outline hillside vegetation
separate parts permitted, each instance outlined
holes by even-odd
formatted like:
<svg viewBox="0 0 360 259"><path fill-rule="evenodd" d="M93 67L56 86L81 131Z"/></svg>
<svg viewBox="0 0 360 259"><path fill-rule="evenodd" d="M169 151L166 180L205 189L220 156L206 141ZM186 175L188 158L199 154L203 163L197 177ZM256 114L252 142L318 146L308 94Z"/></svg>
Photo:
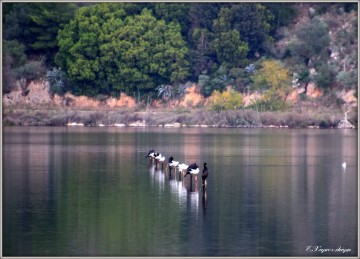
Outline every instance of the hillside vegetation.
<svg viewBox="0 0 360 259"><path fill-rule="evenodd" d="M357 126L357 102L358 18L357 3L343 2L329 3L95 3L3 3L3 93L5 123L19 125L18 118L28 113L50 108L62 117L56 125L64 125L71 120L67 111L98 109L116 114L119 109L140 114L139 121L147 120L141 113L165 111L175 114L190 113L194 118L168 115L174 120L155 124L178 123L193 124L200 114L207 114L208 125L216 124L211 121L222 113L236 117L236 122L229 120L220 125L241 126L267 125L320 126L334 127L344 118ZM51 125L49 116L39 124ZM246 120L246 115L252 114L251 123ZM109 118L105 113L96 117ZM85 100L85 105L75 104ZM291 124L291 119L299 122Z"/></svg>

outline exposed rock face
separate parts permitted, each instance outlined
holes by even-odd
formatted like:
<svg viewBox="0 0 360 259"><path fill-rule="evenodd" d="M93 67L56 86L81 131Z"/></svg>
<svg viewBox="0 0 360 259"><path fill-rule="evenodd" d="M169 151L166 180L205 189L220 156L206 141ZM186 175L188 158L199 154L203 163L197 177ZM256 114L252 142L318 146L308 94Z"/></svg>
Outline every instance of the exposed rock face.
<svg viewBox="0 0 360 259"><path fill-rule="evenodd" d="M24 96L24 92L18 87L13 91L3 96L3 102L4 106L10 105L21 104L27 104L31 105L36 106L53 103L51 96L49 92L49 86L47 82L31 82L27 88L28 89L26 94Z"/></svg>
<svg viewBox="0 0 360 259"><path fill-rule="evenodd" d="M64 105L65 104L72 107L83 108L98 108L100 105L100 101L97 100L93 98L91 98L84 96L75 96L69 93L66 93L63 98L64 99L65 99Z"/></svg>
<svg viewBox="0 0 360 259"><path fill-rule="evenodd" d="M244 105L245 107L250 105L256 102L256 101L261 99L261 94L257 92L253 92L255 93L252 93L248 95L244 95L243 98Z"/></svg>
<svg viewBox="0 0 360 259"><path fill-rule="evenodd" d="M11 105L14 105L18 103L23 99L22 92L21 90L15 90L3 96L3 103L4 107Z"/></svg>
<svg viewBox="0 0 360 259"><path fill-rule="evenodd" d="M204 102L205 100L204 98L197 89L196 84L194 84L189 88L187 89L183 99L179 104L180 106L185 107L194 107Z"/></svg>
<svg viewBox="0 0 360 259"><path fill-rule="evenodd" d="M135 106L136 103L135 102L134 98L130 97L123 93L121 93L120 98L117 99L112 97L106 100L106 104L110 107L112 108L117 107L127 107L131 108Z"/></svg>
<svg viewBox="0 0 360 259"><path fill-rule="evenodd" d="M49 91L49 86L48 82L41 81L43 82L31 82L24 94L24 92L19 85L11 92L3 96L3 104L5 108L9 106L17 105L20 106L26 105L35 108L39 108L44 105L47 107L51 106L60 107L89 108L95 109L102 108L119 108L124 107L131 108L135 107L136 103L134 98L123 93L122 92L119 98L109 97L102 100L85 96L76 96L68 92L63 96L56 95L52 96ZM201 94L196 84L194 84L188 88L182 100L174 100L170 101L165 104L168 107L194 107L201 106L206 103L206 99ZM354 95L356 90L342 91L337 93L337 96L343 100L349 107L357 107L357 99ZM314 98L324 95L322 91L313 83L309 83L307 87L307 96ZM300 94L305 91L305 87L295 87L292 92L288 95L286 101L295 103L298 99ZM250 105L262 97L260 93L255 92L244 96L243 97L244 105L245 107ZM161 108L165 105L157 100L154 100L151 106Z"/></svg>
<svg viewBox="0 0 360 259"><path fill-rule="evenodd" d="M307 86L307 88L306 95L311 98L315 98L319 97L323 95L323 91L319 88L313 83L309 83ZM287 103L288 101L289 103L298 101L299 97L300 94L305 92L305 88L304 86L302 87L294 88L288 95L286 99Z"/></svg>
<svg viewBox="0 0 360 259"><path fill-rule="evenodd" d="M307 96L314 98L319 97L323 95L323 91L317 87L314 83L309 83L307 87L307 93L306 91Z"/></svg>
<svg viewBox="0 0 360 259"><path fill-rule="evenodd" d="M352 106L353 107L357 107L357 98L353 95L355 94L355 90L351 90L347 91L344 90L340 92L336 95L340 98L348 105Z"/></svg>
<svg viewBox="0 0 360 259"><path fill-rule="evenodd" d="M119 98L110 97L102 101L92 98L85 96L76 96L68 92L64 96L60 96L56 94L52 97L49 91L49 86L48 82L31 82L27 88L27 93L25 96L20 87L18 87L10 93L3 96L3 102L4 106L29 104L34 107L45 105L62 106L66 106L78 108L91 108L108 107L112 108L119 107L128 107L130 108L135 106L135 99L123 93L122 92Z"/></svg>
<svg viewBox="0 0 360 259"><path fill-rule="evenodd" d="M299 97L299 89L295 89L291 91L286 98L286 102L289 103L293 103L297 101Z"/></svg>

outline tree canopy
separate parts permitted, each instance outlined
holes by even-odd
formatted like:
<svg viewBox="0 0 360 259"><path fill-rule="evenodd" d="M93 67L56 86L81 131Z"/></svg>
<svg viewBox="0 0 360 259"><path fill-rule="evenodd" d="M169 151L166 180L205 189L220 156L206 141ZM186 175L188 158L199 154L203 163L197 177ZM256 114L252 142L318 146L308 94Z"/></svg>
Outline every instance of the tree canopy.
<svg viewBox="0 0 360 259"><path fill-rule="evenodd" d="M327 49L329 45L330 40L327 25L322 21L316 18L314 18L309 22L303 25L296 33L296 39L290 45L290 49L293 56L297 58L301 59L307 64L310 60L315 63L322 55L327 54Z"/></svg>
<svg viewBox="0 0 360 259"><path fill-rule="evenodd" d="M80 8L75 17L58 35L60 49L56 59L57 64L64 68L71 80L75 82L77 91L91 94L104 93L111 93L123 91L131 95L135 89L139 91L146 92L154 90L158 85L166 83L178 83L187 77L189 66L187 60L188 49L180 31L180 25L175 22L166 23L162 20L157 20L148 9L144 9L140 15L128 16L122 6L114 3L106 3Z"/></svg>
<svg viewBox="0 0 360 259"><path fill-rule="evenodd" d="M221 63L225 62L233 66L239 66L244 59L245 59L249 49L247 43L240 39L240 34L238 30L232 28L231 20L231 10L227 8L221 8L218 19L214 20L213 24L214 38L212 44L213 48L216 53L218 59Z"/></svg>
<svg viewBox="0 0 360 259"><path fill-rule="evenodd" d="M266 64L261 64L263 69L258 70L263 59L272 62L274 58L285 64L301 85L313 82L317 85L324 88L341 86L351 88L356 87L357 77L357 3L311 3L307 4L287 3L233 3L229 2L213 3L127 3L123 2L63 3L23 3L3 3L3 74L8 76L8 82L24 78L22 71L38 75L38 67L43 67L51 71L56 67L68 81L63 90L85 95L110 94L117 95L122 91L128 94L146 97L150 94L155 97L160 86L172 86L174 90L187 81L192 81L200 85L200 92L208 97L216 90L223 92L226 86L231 85L235 91L245 92L252 91L262 83L253 74L265 73ZM297 13L307 13L303 19L295 20Z"/></svg>

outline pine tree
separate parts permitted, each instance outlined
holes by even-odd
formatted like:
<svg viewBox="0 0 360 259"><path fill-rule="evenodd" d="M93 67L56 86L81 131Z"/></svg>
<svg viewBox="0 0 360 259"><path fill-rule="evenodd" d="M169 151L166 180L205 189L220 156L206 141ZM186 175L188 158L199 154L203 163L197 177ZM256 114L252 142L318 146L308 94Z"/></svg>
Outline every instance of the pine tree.
<svg viewBox="0 0 360 259"><path fill-rule="evenodd" d="M53 61L54 56L58 49L57 37L58 31L64 27L69 21L72 17L76 7L73 3L35 3L30 16L32 23L30 29L35 37L34 42L29 46L38 53L44 54L48 58L47 62L51 64Z"/></svg>

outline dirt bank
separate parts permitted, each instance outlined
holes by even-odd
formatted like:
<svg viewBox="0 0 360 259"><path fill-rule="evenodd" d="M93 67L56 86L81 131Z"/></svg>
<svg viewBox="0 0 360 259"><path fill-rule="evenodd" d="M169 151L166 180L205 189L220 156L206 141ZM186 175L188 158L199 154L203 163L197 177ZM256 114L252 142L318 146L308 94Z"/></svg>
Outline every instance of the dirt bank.
<svg viewBox="0 0 360 259"><path fill-rule="evenodd" d="M77 96L67 93L63 96L50 95L47 82L32 82L25 93L19 88L3 96L3 125L32 126L119 126L133 126L144 127L148 126L169 127L272 127L295 128L336 128L340 125L347 128L357 127L357 100L351 91L338 92L338 98L344 101L346 110L332 106L320 105L316 98L324 94L314 86L308 87L308 101L299 101L301 89L294 89L286 101L293 107L285 112L259 112L252 110L247 110L246 106L262 97L259 93L254 93L244 96L244 109L240 110L217 112L207 110L204 106L206 100L200 93L195 84L188 88L182 100L175 100L164 103L159 101L154 101L146 107L143 103L137 104L133 97L122 94L117 98L111 97L101 98L92 98L84 96ZM345 111L347 117L343 118Z"/></svg>

